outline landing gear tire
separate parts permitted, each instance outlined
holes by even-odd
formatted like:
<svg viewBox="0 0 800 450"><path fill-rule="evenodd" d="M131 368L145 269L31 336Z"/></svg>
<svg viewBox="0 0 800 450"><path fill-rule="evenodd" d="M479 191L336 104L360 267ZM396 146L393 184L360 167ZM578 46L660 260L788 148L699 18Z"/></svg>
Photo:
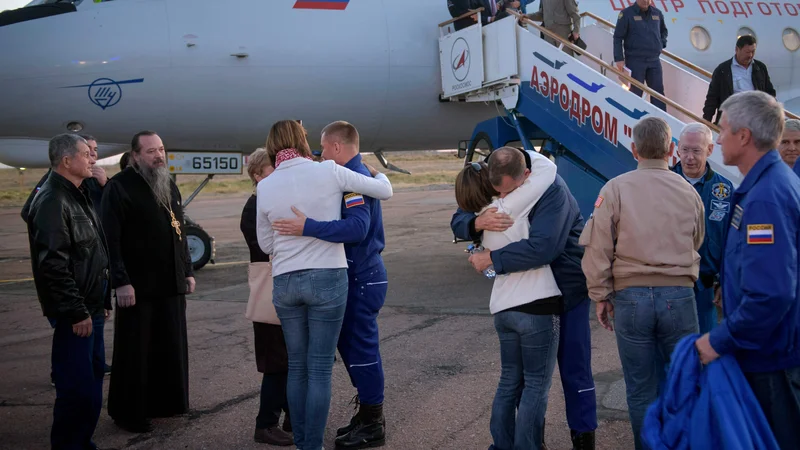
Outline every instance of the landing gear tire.
<svg viewBox="0 0 800 450"><path fill-rule="evenodd" d="M198 270L205 266L212 258L213 243L212 239L203 229L196 225L187 223L185 230L189 253L194 271Z"/></svg>
<svg viewBox="0 0 800 450"><path fill-rule="evenodd" d="M484 161L487 159L494 149L492 145L491 140L487 133L483 132L479 132L468 148L465 159L465 165L467 165L475 160L476 154L479 158L479 161Z"/></svg>

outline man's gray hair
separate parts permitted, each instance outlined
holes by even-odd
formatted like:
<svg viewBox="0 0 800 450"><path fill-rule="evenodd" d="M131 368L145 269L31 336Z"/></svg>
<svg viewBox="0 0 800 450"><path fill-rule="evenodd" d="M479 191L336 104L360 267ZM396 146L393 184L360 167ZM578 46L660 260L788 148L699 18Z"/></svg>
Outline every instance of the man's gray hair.
<svg viewBox="0 0 800 450"><path fill-rule="evenodd" d="M728 125L734 134L742 129L750 130L756 149L766 151L776 148L783 133L785 119L783 106L772 96L760 91L739 92L730 97L721 105L720 110L725 113Z"/></svg>
<svg viewBox="0 0 800 450"><path fill-rule="evenodd" d="M53 137L49 142L49 147L48 151L51 167L55 169L59 166L63 158L67 156L72 157L78 152L78 143L83 143L88 145L85 139L76 134L70 133L64 133Z"/></svg>
<svg viewBox="0 0 800 450"><path fill-rule="evenodd" d="M691 134L698 134L702 135L704 139L704 143L706 146L713 143L713 138L712 131L705 125L701 123L693 122L685 125L681 132L680 136L680 140L683 140L684 136Z"/></svg>
<svg viewBox="0 0 800 450"><path fill-rule="evenodd" d="M785 127L784 132L789 131L800 132L800 120L796 119L787 119L785 122Z"/></svg>
<svg viewBox="0 0 800 450"><path fill-rule="evenodd" d="M651 159L656 160L663 159L668 155L672 136L671 130L667 122L663 118L652 116L641 119L633 129L633 138L639 156L644 159Z"/></svg>

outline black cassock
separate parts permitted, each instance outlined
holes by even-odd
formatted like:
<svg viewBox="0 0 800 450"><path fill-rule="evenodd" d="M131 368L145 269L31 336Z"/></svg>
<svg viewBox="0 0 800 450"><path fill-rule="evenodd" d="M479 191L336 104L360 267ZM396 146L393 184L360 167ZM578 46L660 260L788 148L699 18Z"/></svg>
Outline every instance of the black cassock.
<svg viewBox="0 0 800 450"><path fill-rule="evenodd" d="M148 418L165 417L186 413L188 409L188 349L186 319L186 277L193 276L186 237L183 233L183 214L179 189L172 183L172 198L171 207L177 221L181 223L181 240L171 224L172 220L168 209L157 201L149 185L133 167L129 167L110 179L104 190L102 202L103 223L109 245L112 287L117 288L130 284L134 287L136 303L134 307L116 308L112 365L113 369L110 379L108 406L109 415L116 420L135 422Z"/></svg>

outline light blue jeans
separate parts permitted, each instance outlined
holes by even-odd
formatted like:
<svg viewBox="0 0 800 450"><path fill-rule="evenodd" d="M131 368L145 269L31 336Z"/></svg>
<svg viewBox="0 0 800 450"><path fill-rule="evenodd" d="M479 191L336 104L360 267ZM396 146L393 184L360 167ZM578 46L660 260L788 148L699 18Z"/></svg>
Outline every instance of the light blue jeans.
<svg viewBox="0 0 800 450"><path fill-rule="evenodd" d="M613 300L614 308L614 326L626 387L627 401L636 450L644 449L640 437L643 420L647 409L658 397L660 382L666 372L675 346L684 337L690 334L699 332L698 317L693 287L632 287L616 292Z"/></svg>
<svg viewBox="0 0 800 450"><path fill-rule="evenodd" d="M558 352L560 325L560 317L556 315L536 315L515 311L502 311L494 315L495 327L500 340L501 362L501 376L493 403L490 426L493 443L490 450L535 450L540 448L543 441L543 430L549 392Z"/></svg>
<svg viewBox="0 0 800 450"><path fill-rule="evenodd" d="M314 269L297 271L275 276L273 280L273 301L283 329L288 355L288 367L287 396L296 446L300 450L320 450L322 446L331 401L331 376L335 352L345 311L348 291L348 281L346 269Z"/></svg>

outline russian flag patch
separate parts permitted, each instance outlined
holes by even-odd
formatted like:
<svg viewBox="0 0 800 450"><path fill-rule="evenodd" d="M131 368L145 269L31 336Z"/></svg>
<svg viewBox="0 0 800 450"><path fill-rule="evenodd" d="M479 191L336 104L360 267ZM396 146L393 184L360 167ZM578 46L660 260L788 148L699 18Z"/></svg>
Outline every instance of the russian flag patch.
<svg viewBox="0 0 800 450"><path fill-rule="evenodd" d="M357 206L364 205L365 203L364 199L362 195L357 193L351 193L346 195L345 195L344 199L346 208L349 208Z"/></svg>
<svg viewBox="0 0 800 450"><path fill-rule="evenodd" d="M747 244L774 244L774 232L772 224L755 224L753 225L748 225L747 230Z"/></svg>

